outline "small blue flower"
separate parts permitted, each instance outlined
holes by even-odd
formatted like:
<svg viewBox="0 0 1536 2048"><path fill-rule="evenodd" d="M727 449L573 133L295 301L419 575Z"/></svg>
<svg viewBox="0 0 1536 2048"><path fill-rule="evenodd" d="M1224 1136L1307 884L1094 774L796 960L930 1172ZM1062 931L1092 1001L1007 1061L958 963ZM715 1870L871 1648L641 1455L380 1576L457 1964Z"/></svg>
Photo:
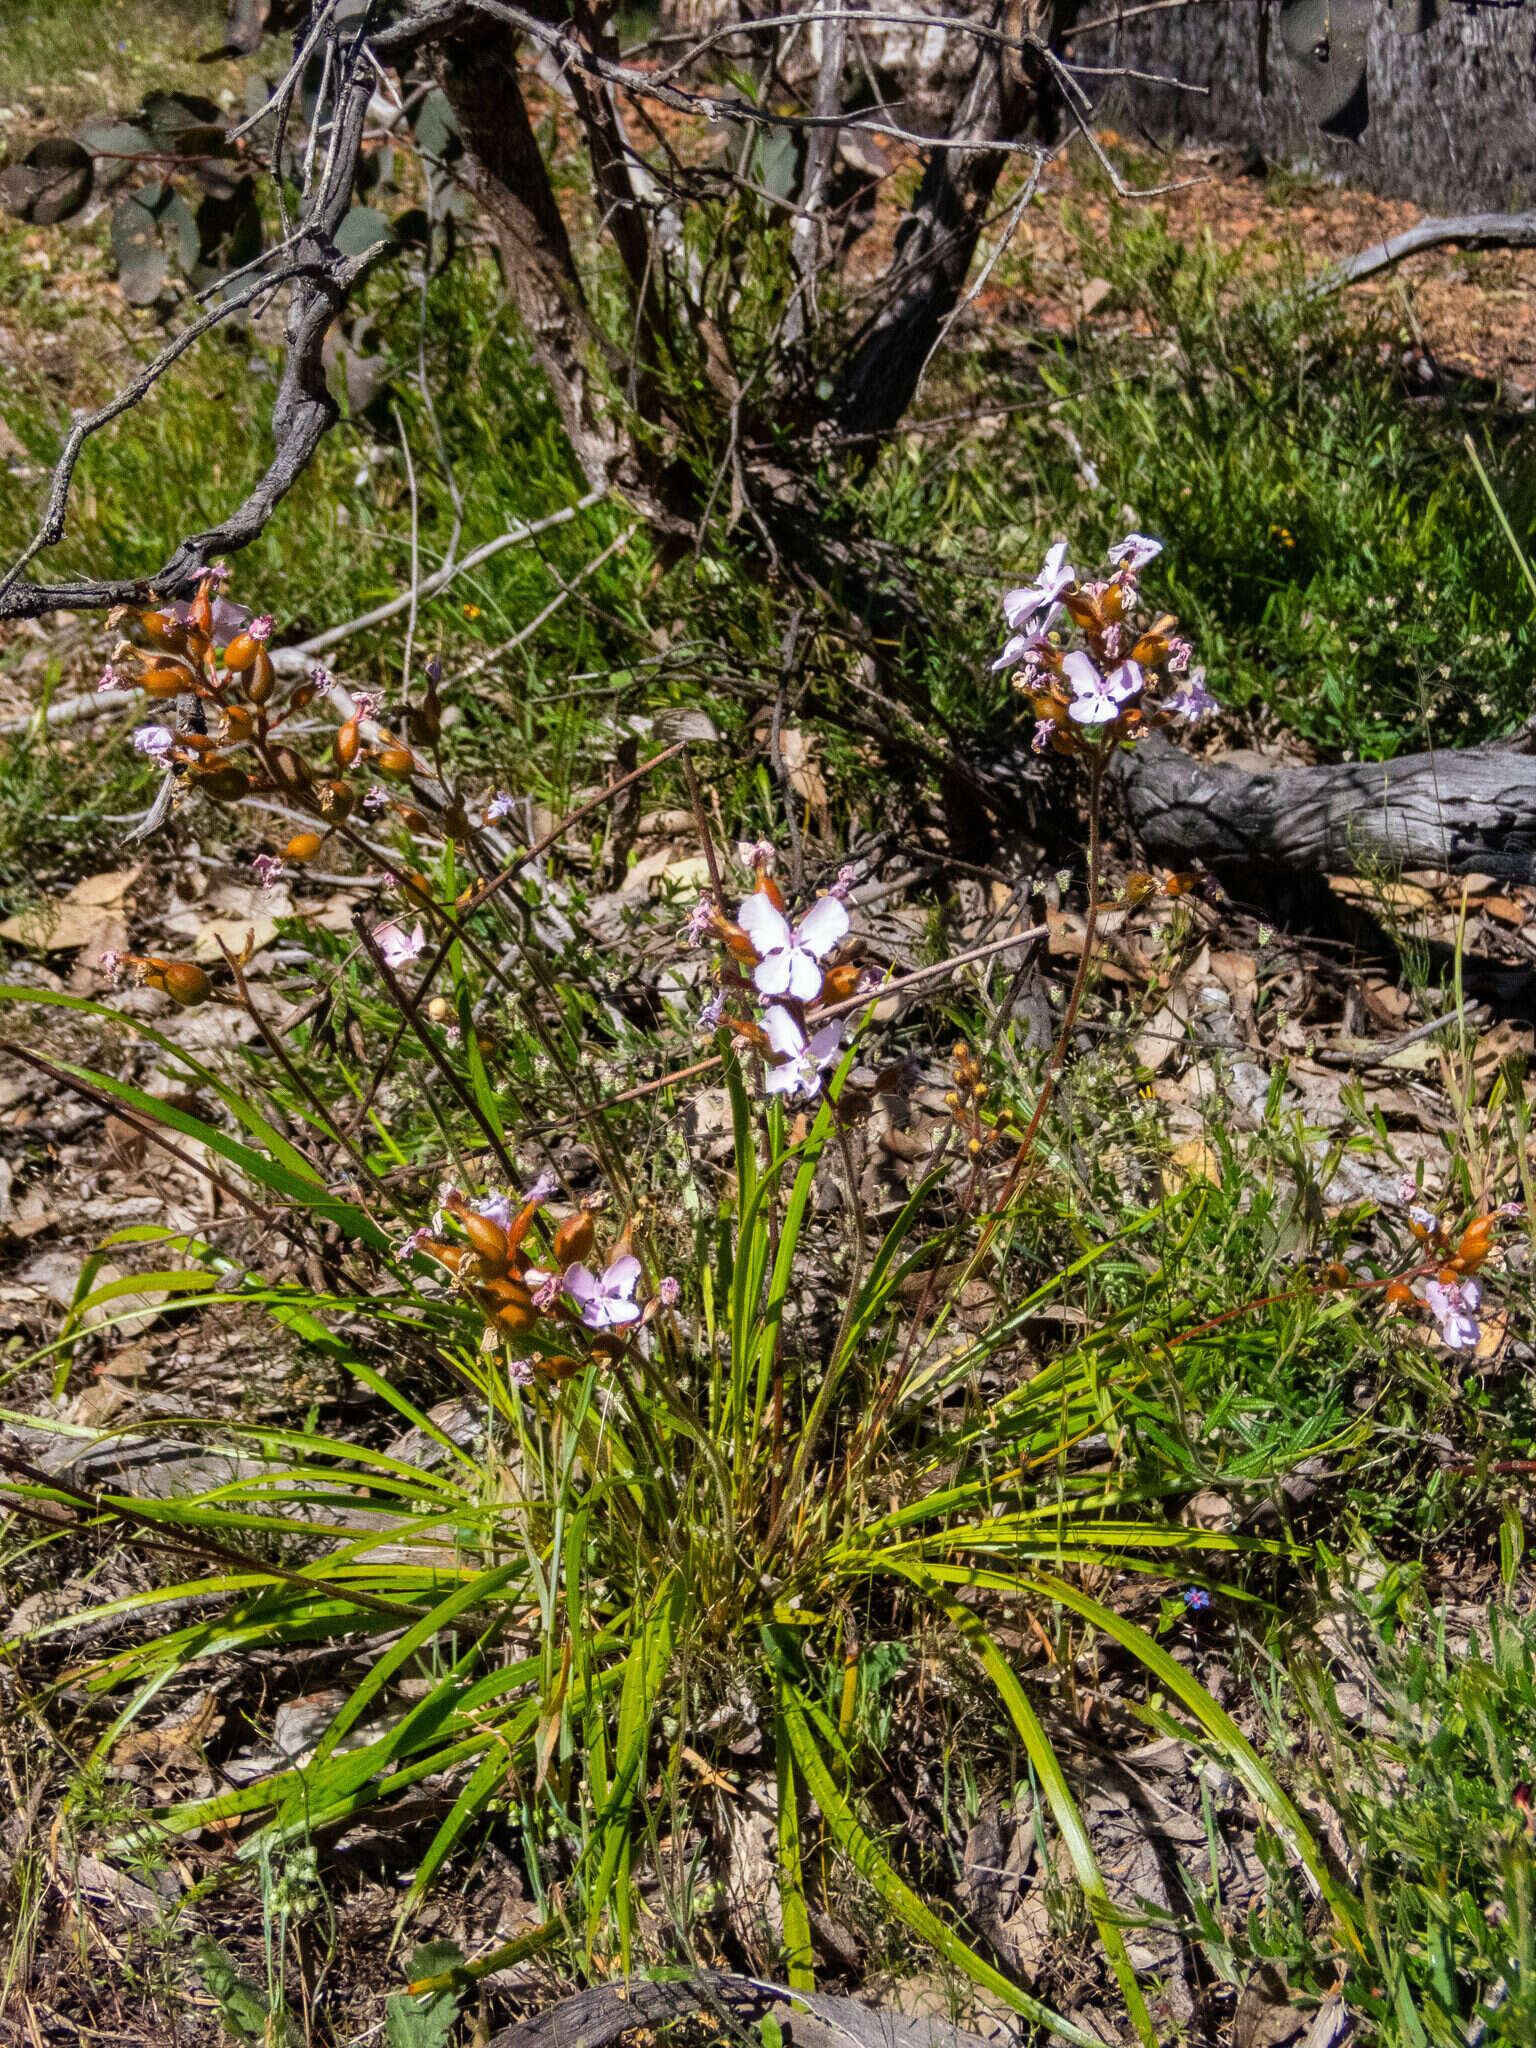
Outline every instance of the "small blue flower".
<svg viewBox="0 0 1536 2048"><path fill-rule="evenodd" d="M1182 1596L1187 1609L1193 1612L1207 1611L1211 1605L1211 1597L1208 1591L1199 1587L1188 1587L1183 1590Z"/></svg>

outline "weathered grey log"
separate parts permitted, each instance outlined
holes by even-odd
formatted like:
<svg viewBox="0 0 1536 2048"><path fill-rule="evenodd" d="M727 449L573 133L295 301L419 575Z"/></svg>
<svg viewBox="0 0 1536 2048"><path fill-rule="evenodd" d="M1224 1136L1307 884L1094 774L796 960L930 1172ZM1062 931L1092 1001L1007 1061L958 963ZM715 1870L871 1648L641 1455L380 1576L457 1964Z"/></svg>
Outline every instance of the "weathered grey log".
<svg viewBox="0 0 1536 2048"><path fill-rule="evenodd" d="M669 2020L706 2012L750 2040L762 2016L776 2011L793 2020L795 2038L807 2048L990 2048L983 2038L936 2017L915 2017L874 2010L850 1998L789 1989L774 1983L715 1970L699 1970L684 1978L656 1981L639 1977L589 1988L495 2034L488 2048L602 2048L637 2029L652 2029Z"/></svg>
<svg viewBox="0 0 1536 2048"><path fill-rule="evenodd" d="M1198 861L1218 870L1245 867L1281 872L1345 872L1389 866L1486 873L1515 881L1536 881L1536 758L1515 743L1376 761L1259 772L1195 758L1156 734L1117 760L1114 773L1130 824L1152 858L1183 867Z"/></svg>

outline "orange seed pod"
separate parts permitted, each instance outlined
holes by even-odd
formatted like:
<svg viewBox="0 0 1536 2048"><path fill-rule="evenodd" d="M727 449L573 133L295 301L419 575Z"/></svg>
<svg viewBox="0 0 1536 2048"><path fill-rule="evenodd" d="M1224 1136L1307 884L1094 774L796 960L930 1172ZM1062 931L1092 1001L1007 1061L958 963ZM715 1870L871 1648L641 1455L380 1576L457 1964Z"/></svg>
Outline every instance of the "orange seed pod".
<svg viewBox="0 0 1536 2048"><path fill-rule="evenodd" d="M312 859L319 852L322 842L321 835L307 831L294 834L283 850L283 858L298 863L303 863Z"/></svg>
<svg viewBox="0 0 1536 2048"><path fill-rule="evenodd" d="M337 761L344 767L349 766L356 760L360 747L360 741L357 719L348 719L340 728L333 739L333 748Z"/></svg>
<svg viewBox="0 0 1536 2048"><path fill-rule="evenodd" d="M570 1264L584 1262L591 1251L594 1239L594 1226L592 1214L586 1210L582 1210L562 1221L555 1233L552 1249L554 1261L561 1269Z"/></svg>

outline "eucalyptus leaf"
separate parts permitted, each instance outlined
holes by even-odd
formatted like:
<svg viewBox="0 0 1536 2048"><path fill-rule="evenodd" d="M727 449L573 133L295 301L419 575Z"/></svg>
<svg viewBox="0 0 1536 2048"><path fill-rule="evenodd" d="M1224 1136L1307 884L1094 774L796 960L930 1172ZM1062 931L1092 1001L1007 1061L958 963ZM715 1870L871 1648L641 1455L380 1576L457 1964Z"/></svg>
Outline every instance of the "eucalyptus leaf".
<svg viewBox="0 0 1536 2048"><path fill-rule="evenodd" d="M153 152L154 144L149 132L138 124L109 118L85 122L75 131L76 139L89 153L92 159L96 187L104 191L114 189L135 167L139 160Z"/></svg>
<svg viewBox="0 0 1536 2048"><path fill-rule="evenodd" d="M381 212L371 207L359 206L351 209L340 222L333 239L338 250L346 256L359 255L381 243L393 242L394 236L390 220Z"/></svg>
<svg viewBox="0 0 1536 2048"><path fill-rule="evenodd" d="M118 266L118 284L126 300L134 306L152 305L165 287L169 276L169 265L155 212L136 195L118 201L111 219L111 247Z"/></svg>
<svg viewBox="0 0 1536 2048"><path fill-rule="evenodd" d="M0 201L6 211L40 225L52 225L71 217L85 205L93 188L92 157L77 141L62 135L40 139L17 165L10 166L0 177Z"/></svg>

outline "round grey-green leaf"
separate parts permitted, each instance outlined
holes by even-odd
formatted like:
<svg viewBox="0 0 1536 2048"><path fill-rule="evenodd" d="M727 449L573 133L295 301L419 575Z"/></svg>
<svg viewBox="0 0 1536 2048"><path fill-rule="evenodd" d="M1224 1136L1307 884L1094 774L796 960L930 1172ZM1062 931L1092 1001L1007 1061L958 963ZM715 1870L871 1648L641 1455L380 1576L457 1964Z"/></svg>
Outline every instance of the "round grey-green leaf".
<svg viewBox="0 0 1536 2048"><path fill-rule="evenodd" d="M353 207L342 219L333 238L337 251L347 256L359 255L378 244L395 240L393 230L387 217L379 210L369 207Z"/></svg>
<svg viewBox="0 0 1536 2048"><path fill-rule="evenodd" d="M8 212L40 225L56 224L82 209L90 195L93 181L91 154L69 137L54 136L40 139L19 163L0 175L0 202Z"/></svg>
<svg viewBox="0 0 1536 2048"><path fill-rule="evenodd" d="M169 267L155 214L132 195L119 201L114 209L111 224L112 249L118 265L120 290L131 305L146 306L153 304L167 283Z"/></svg>

